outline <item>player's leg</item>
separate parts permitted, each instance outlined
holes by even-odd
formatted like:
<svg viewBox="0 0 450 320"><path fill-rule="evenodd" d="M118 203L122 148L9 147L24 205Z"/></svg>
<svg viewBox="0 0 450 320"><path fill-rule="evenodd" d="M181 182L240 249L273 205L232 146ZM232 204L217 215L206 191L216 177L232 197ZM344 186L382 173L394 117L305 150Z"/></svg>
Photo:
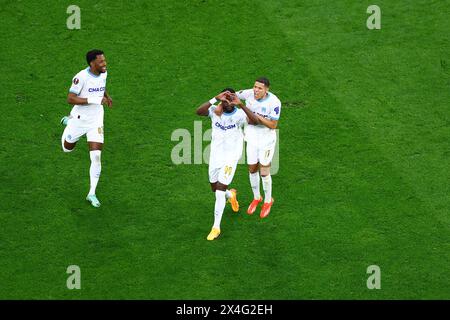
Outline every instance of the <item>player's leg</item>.
<svg viewBox="0 0 450 320"><path fill-rule="evenodd" d="M237 201L237 191L234 189L226 189L225 192L225 196L227 201L231 203L233 211L236 212L239 210L239 205ZM215 193L217 189L217 182L214 183L210 183L212 192Z"/></svg>
<svg viewBox="0 0 450 320"><path fill-rule="evenodd" d="M223 213L226 201L225 196L225 191L227 187L227 186L217 182L215 194L214 218L214 223L210 233L209 234L207 238L207 240L213 240L217 238L220 234L220 226Z"/></svg>
<svg viewBox="0 0 450 320"><path fill-rule="evenodd" d="M209 175L209 179L211 187L212 192L215 193L218 180L218 178L221 166L220 161L219 162L215 159L213 154L211 153L210 157L208 173ZM227 200L233 197L233 193L230 189L225 191Z"/></svg>
<svg viewBox="0 0 450 320"><path fill-rule="evenodd" d="M220 225L219 228L215 228L217 218L216 215L216 207L218 206L217 201L218 196L217 195L218 176L219 174L220 168L215 168L212 164L211 160L208 172L209 176L209 180L211 185L212 190L214 193L216 197L214 213L214 224L210 232L207 237L207 240L213 240L217 238L220 234ZM224 201L223 200L225 206L225 199Z"/></svg>
<svg viewBox="0 0 450 320"><path fill-rule="evenodd" d="M87 133L87 137L89 148L90 157L91 163L89 172L90 176L90 189L88 194L86 198L94 207L99 207L100 203L96 195L96 190L99 180L101 172L101 153L103 146L103 130L100 126L99 128L92 129Z"/></svg>
<svg viewBox="0 0 450 320"><path fill-rule="evenodd" d="M275 148L275 145L273 145L264 150L261 150L259 156L261 166L260 167L261 178L263 186L264 194L264 203L260 215L261 218L265 218L269 215L271 207L274 201L272 197L272 178L270 174L270 168Z"/></svg>
<svg viewBox="0 0 450 320"><path fill-rule="evenodd" d="M214 240L220 235L221 231L220 226L222 217L226 202L226 193L228 186L231 182L233 178L237 164L237 160L235 163L231 163L220 168L217 173L218 173L216 187L215 196L216 198L214 210L214 223L211 231L206 240ZM230 191L236 199L235 190Z"/></svg>
<svg viewBox="0 0 450 320"><path fill-rule="evenodd" d="M71 125L66 126L61 137L61 146L63 151L67 153L72 151L75 147L77 142L80 138L80 137L86 133L83 129L79 127L75 124L71 124Z"/></svg>
<svg viewBox="0 0 450 320"><path fill-rule="evenodd" d="M219 184L223 186L227 186L231 184L233 178L236 170L238 161L234 160L229 160L227 165L224 166L219 173L219 177L218 178ZM236 189L227 189L226 187L224 191L226 199L231 205L233 212L239 212L239 204L237 198L237 193Z"/></svg>
<svg viewBox="0 0 450 320"><path fill-rule="evenodd" d="M249 173L249 179L253 194L253 199L248 208L247 211L248 214L253 214L259 204L262 200L260 193L260 179L258 157L257 158L258 152L257 146L247 143L246 149L247 157L247 161Z"/></svg>

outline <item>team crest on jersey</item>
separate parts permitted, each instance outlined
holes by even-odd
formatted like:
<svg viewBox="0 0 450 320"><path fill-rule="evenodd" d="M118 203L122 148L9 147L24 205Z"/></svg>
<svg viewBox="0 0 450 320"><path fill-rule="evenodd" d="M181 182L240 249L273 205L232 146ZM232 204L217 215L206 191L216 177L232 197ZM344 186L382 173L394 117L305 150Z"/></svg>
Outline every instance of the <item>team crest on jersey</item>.
<svg viewBox="0 0 450 320"><path fill-rule="evenodd" d="M276 107L274 110L276 114L279 114L279 107Z"/></svg>
<svg viewBox="0 0 450 320"><path fill-rule="evenodd" d="M73 82L76 86L79 82L79 79L78 78L74 78L73 81Z"/></svg>

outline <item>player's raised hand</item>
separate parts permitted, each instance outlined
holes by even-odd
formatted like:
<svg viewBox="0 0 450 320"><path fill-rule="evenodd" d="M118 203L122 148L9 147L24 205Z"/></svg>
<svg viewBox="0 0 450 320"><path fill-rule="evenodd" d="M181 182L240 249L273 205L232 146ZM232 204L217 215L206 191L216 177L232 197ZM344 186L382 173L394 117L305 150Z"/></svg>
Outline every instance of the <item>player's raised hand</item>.
<svg viewBox="0 0 450 320"><path fill-rule="evenodd" d="M217 100L224 101L228 101L228 99L227 98L230 93L229 91L224 91L226 92L222 92L215 97Z"/></svg>
<svg viewBox="0 0 450 320"><path fill-rule="evenodd" d="M228 101L230 104L240 106L242 103L238 96L236 94L230 93L228 96Z"/></svg>

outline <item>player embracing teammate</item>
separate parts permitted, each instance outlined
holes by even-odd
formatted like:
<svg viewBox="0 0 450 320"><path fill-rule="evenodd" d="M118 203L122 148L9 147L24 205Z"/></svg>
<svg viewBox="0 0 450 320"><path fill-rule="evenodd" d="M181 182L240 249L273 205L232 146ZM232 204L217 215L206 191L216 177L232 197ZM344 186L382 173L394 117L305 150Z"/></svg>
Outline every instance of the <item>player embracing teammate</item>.
<svg viewBox="0 0 450 320"><path fill-rule="evenodd" d="M216 199L214 210L214 223L210 233L207 237L207 240L214 240L221 234L220 225L227 198L231 204L234 212L239 211L239 205L237 199L236 190L227 188L232 182L239 159L241 158L243 146L243 134L242 130L245 125L250 123L255 124L259 123L258 117L245 106L236 95L232 88L226 88L220 94L198 107L196 114L202 116L207 116L211 118L212 133L209 166L209 180ZM219 106L214 104L220 99Z"/></svg>
<svg viewBox="0 0 450 320"><path fill-rule="evenodd" d="M244 138L247 143L246 147L247 161L249 172L250 182L254 197L247 210L247 214L253 214L259 204L263 202L260 217L264 218L268 216L274 201L272 197L272 181L270 173L270 168L276 145L276 130L281 110L281 102L269 89L270 84L267 78L262 77L256 80L253 89L243 90L236 93L232 88L225 89L218 95L200 106L197 110L197 115L209 116L212 121L212 134L209 167L209 178L213 192L215 192L216 198L214 213L214 224L206 240L215 240L220 234L220 223L225 205L226 199L231 203L233 211L237 212L239 208L236 189L227 189L231 183L236 169L237 161L241 158ZM260 180L262 180L264 193L264 200L260 195ZM219 105L214 104L220 99ZM240 101L245 99L245 104Z"/></svg>
<svg viewBox="0 0 450 320"><path fill-rule="evenodd" d="M266 77L257 78L252 89L242 90L236 93L240 99L245 100L246 105L251 111L257 115L259 122L254 125L251 124L245 128L244 134L245 136L247 161L249 172L250 184L253 192L254 198L247 210L247 214L253 214L259 204L263 201L260 217L264 218L268 216L274 201L272 197L272 179L270 173L270 168L274 153L276 144L276 130L280 116L281 110L281 103L277 96L269 91L270 82ZM264 200L260 194L260 180L262 180L264 195Z"/></svg>

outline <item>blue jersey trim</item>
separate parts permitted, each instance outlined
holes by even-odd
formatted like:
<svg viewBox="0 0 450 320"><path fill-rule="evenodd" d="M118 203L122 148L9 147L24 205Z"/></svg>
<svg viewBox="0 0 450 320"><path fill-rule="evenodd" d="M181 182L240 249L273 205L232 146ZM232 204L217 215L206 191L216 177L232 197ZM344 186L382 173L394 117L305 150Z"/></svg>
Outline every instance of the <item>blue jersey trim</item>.
<svg viewBox="0 0 450 320"><path fill-rule="evenodd" d="M76 92L72 90L69 90L70 93L73 93L78 95L81 91L80 89L80 92Z"/></svg>
<svg viewBox="0 0 450 320"><path fill-rule="evenodd" d="M277 120L278 122L279 118L270 117L270 116L268 117L272 120Z"/></svg>
<svg viewBox="0 0 450 320"><path fill-rule="evenodd" d="M97 75L93 74L90 70L90 67L89 67L85 69L89 72L87 73L92 76L97 78L100 77L101 74Z"/></svg>

